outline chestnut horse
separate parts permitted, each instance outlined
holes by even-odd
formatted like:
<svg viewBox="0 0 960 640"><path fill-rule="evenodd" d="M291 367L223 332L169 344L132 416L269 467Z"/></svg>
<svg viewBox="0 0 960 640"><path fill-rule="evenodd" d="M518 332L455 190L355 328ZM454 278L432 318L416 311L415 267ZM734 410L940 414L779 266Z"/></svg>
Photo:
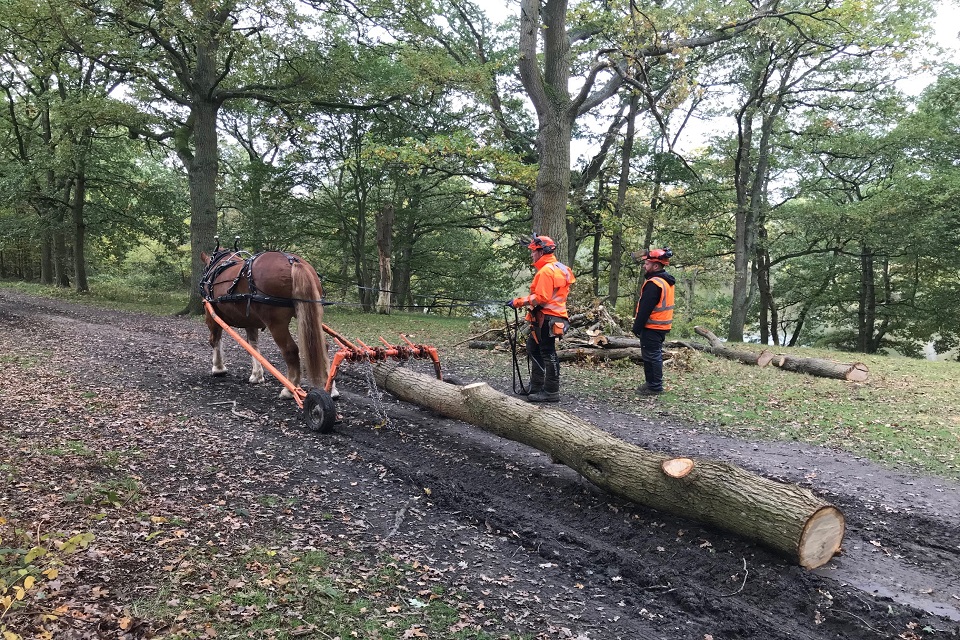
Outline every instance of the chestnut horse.
<svg viewBox="0 0 960 640"><path fill-rule="evenodd" d="M230 326L246 329L247 342L257 350L259 332L265 328L269 330L280 350L287 366L287 377L295 385L300 385L302 372L310 385L322 390L327 382L329 363L322 324L323 314L322 287L316 270L299 256L279 251L268 251L253 255L242 251L217 248L212 257L204 252L201 256L206 266L200 285L202 297L211 303L217 315ZM212 375L225 374L222 342L223 328L205 311L205 320L210 332L210 344L213 349ZM264 383L264 369L256 359L252 357L252 371L249 383ZM294 316L298 321L299 348L291 335L288 325ZM289 398L293 395L284 387L280 397ZM332 397L339 395L333 387ZM305 371L301 371L301 355Z"/></svg>

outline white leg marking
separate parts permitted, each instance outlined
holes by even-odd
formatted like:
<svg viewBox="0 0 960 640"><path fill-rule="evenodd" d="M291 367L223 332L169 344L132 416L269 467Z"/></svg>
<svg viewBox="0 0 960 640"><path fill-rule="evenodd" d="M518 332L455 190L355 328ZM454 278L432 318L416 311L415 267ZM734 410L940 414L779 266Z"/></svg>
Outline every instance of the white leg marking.
<svg viewBox="0 0 960 640"><path fill-rule="evenodd" d="M251 356L252 369L250 377L248 381L252 384L258 384L263 383L265 379L263 366L261 364L257 359ZM255 350L259 351L258 347L259 329L247 329L247 341Z"/></svg>
<svg viewBox="0 0 960 640"><path fill-rule="evenodd" d="M224 364L222 348L222 335L213 343L212 356L212 368L211 373L214 375L221 375L226 373L227 369Z"/></svg>

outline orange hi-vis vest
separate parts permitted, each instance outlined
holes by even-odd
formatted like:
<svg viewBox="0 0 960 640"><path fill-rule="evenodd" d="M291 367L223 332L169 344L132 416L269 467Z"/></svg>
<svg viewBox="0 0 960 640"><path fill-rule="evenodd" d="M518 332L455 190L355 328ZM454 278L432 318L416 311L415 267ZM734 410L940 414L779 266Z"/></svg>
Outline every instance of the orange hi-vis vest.
<svg viewBox="0 0 960 640"><path fill-rule="evenodd" d="M674 307L674 301L675 287L670 285L666 280L660 277L651 277L647 281L652 282L660 288L660 298L646 322L645 328L667 331L671 330ZM639 312L639 300L636 307ZM642 299L643 290L643 286L640 295Z"/></svg>
<svg viewBox="0 0 960 640"><path fill-rule="evenodd" d="M514 299L514 307L526 306L552 316L568 318L566 303L570 288L576 279L571 269L558 261L553 254L545 254L534 265L538 270L530 286L531 295Z"/></svg>

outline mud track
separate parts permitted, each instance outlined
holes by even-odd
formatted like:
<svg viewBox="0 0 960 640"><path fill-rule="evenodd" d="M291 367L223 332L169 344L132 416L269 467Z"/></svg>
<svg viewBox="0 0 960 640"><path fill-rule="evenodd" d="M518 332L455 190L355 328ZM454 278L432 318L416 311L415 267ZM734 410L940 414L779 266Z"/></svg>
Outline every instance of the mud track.
<svg viewBox="0 0 960 640"><path fill-rule="evenodd" d="M4 290L0 292L0 330L58 351L77 372L122 391L131 386L150 395L158 411L175 412L213 423L248 464L243 479L292 496L321 493L325 509L350 516L330 532L362 542L371 554L398 549L430 566L459 568L446 574L449 586L480 598L497 629L546 637L650 639L960 638L960 487L948 481L889 470L840 452L790 443L749 442L718 437L677 422L663 411L647 418L577 399L577 390L566 388L561 407L628 441L653 450L727 460L767 477L806 486L841 508L849 523L842 554L818 571L806 571L760 546L717 530L615 499L537 451L371 391L360 370L339 377L343 420L331 435L319 436L303 427L294 402L275 399L280 384L248 385L248 357L233 345L227 350L228 376L210 378L205 329L197 319L158 318L30 297ZM154 478L155 490L175 491L177 482L198 471L186 463L167 478ZM445 369L464 383L475 379L469 365L444 354ZM260 343L272 361L280 361L271 340ZM263 523L291 536L301 535L279 523ZM487 380L506 393L511 380Z"/></svg>

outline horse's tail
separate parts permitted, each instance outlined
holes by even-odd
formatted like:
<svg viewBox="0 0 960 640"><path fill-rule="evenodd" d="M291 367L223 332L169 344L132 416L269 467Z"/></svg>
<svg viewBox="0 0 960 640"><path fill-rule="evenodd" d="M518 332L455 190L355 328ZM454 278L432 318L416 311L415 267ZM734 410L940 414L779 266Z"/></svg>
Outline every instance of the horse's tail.
<svg viewBox="0 0 960 640"><path fill-rule="evenodd" d="M291 264L292 288L292 296L295 300L295 314L297 318L300 353L305 369L305 377L312 385L321 389L325 387L329 371L329 365L325 337L322 326L323 318L323 305L319 302L322 296L322 291L319 279L314 269L298 259Z"/></svg>

